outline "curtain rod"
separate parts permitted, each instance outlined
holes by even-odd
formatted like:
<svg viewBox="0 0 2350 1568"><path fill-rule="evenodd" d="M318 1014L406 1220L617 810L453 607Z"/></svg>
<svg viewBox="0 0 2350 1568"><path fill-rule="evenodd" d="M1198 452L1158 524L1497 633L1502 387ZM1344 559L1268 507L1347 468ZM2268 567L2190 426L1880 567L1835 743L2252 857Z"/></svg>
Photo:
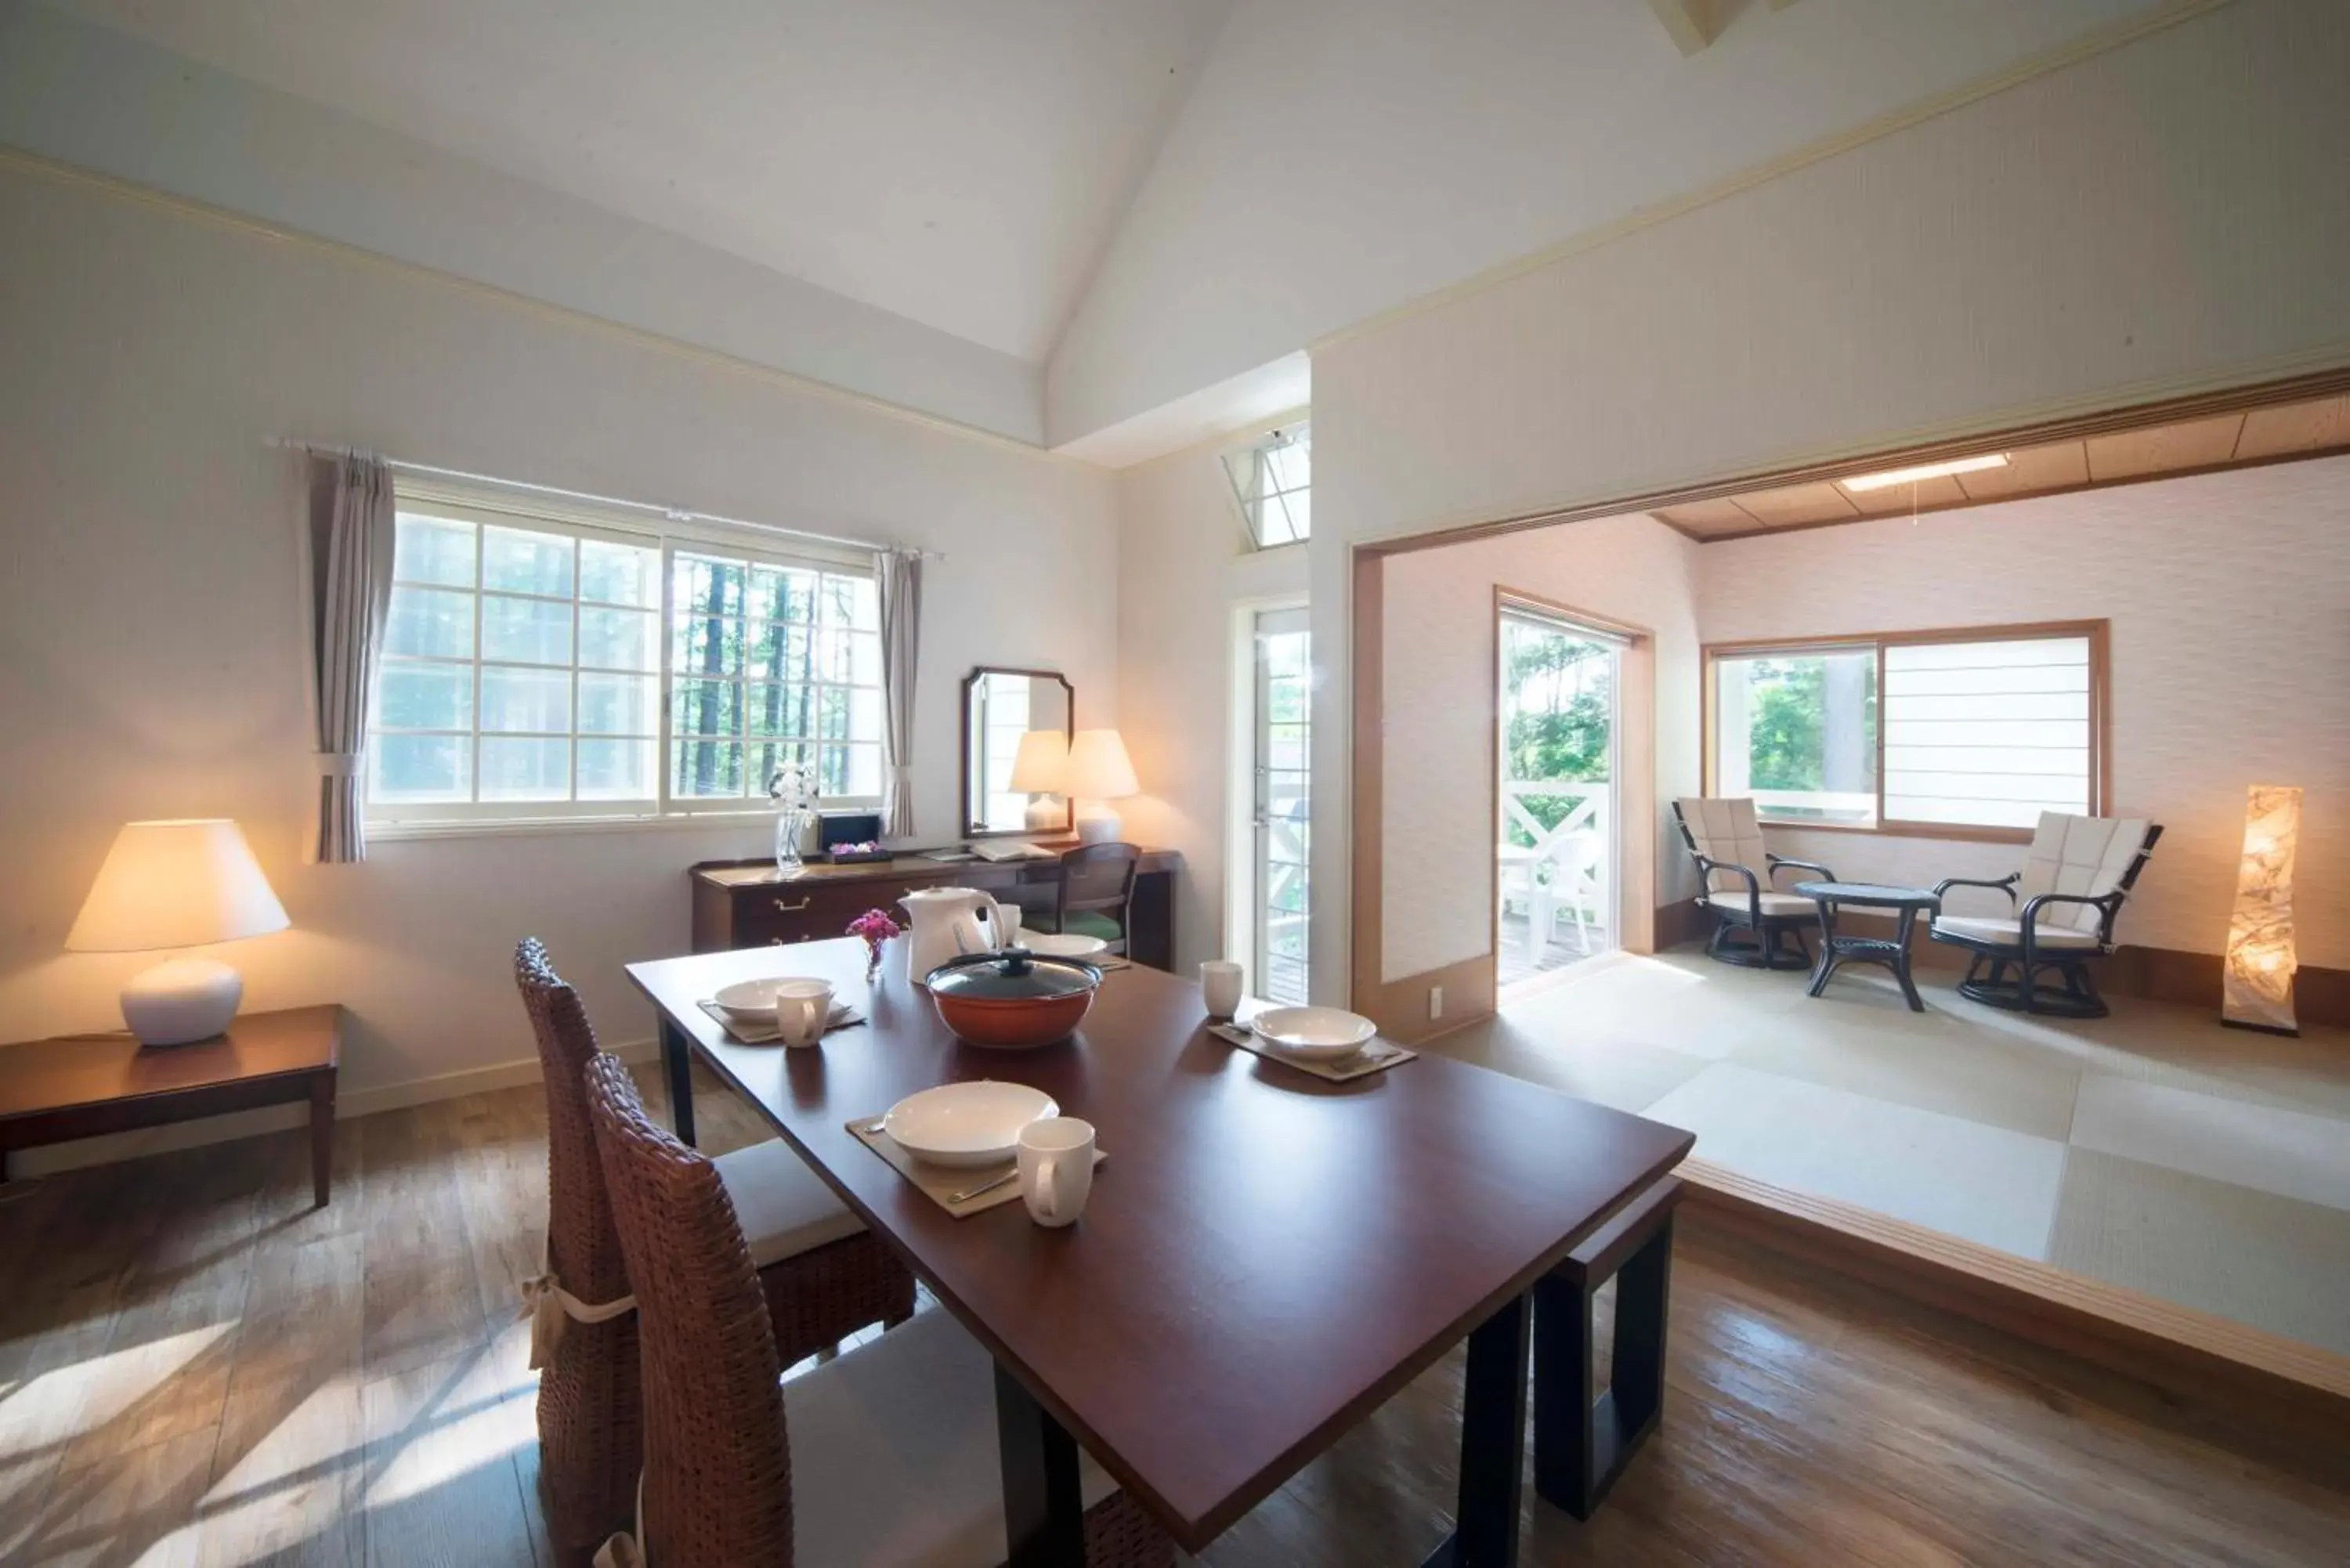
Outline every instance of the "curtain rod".
<svg viewBox="0 0 2350 1568"><path fill-rule="evenodd" d="M412 473L515 490L567 500L655 514L671 522L710 524L847 547L911 555L931 560L945 560L944 553L757 522L622 498L612 497L395 459L363 449L286 437L270 437L266 444L273 448L299 451L317 456L376 458L389 468Z"/></svg>

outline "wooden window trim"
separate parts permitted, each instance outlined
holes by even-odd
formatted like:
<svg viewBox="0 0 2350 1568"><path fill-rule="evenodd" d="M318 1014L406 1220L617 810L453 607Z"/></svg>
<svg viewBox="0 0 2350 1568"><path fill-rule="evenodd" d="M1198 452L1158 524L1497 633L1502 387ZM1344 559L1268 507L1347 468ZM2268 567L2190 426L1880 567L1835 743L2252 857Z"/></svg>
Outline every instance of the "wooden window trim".
<svg viewBox="0 0 2350 1568"><path fill-rule="evenodd" d="M2090 718L2089 815L2105 815L2111 803L2110 621L2096 618L1911 630L1865 632L1708 643L1700 646L1700 747L1702 787L1709 795L1717 788L1716 664L1720 658L1873 649L1877 654L1879 720L1876 734L1878 821L1869 825L1804 822L1760 816L1762 825L1801 831L1861 835L1886 837L1997 843L2030 843L2034 834L2030 828L1890 821L1883 816L1885 726L1883 721L1885 649L1892 646L2081 637L2088 641Z"/></svg>

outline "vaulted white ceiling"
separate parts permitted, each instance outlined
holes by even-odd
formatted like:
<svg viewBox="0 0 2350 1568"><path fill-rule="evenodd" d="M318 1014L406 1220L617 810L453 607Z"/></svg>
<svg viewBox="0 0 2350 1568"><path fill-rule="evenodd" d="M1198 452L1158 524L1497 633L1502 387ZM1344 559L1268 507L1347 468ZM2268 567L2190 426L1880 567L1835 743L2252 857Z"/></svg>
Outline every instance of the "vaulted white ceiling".
<svg viewBox="0 0 2350 1568"><path fill-rule="evenodd" d="M1262 414L1302 393L1305 348L1348 326L2077 43L2210 0L43 0L47 10L0 0L0 37L39 63L0 61L0 140L671 335L1003 433L1121 464Z"/></svg>
<svg viewBox="0 0 2350 1568"><path fill-rule="evenodd" d="M1048 354L1232 0L58 0L63 9L273 88L326 103L375 124L1034 363Z"/></svg>

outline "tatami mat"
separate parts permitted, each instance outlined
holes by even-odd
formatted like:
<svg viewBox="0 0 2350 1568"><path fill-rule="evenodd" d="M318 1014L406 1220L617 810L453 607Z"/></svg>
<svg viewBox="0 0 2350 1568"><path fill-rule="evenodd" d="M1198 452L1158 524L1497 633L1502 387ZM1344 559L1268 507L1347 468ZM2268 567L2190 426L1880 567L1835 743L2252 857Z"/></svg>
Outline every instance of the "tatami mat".
<svg viewBox="0 0 2350 1568"><path fill-rule="evenodd" d="M1939 1010L1891 1021L1876 1016L1857 1017L1825 1004L1818 1011L1783 1019L1785 1027L1740 1047L1731 1059L1739 1065L2061 1142L2071 1129L2081 1070L2062 1058L1999 1038Z"/></svg>
<svg viewBox="0 0 2350 1568"><path fill-rule="evenodd" d="M2072 1139L2075 1146L2334 1208L2350 1210L2350 1122L2092 1073L2083 1079Z"/></svg>
<svg viewBox="0 0 2350 1568"><path fill-rule="evenodd" d="M2110 1018L2083 1022L2006 1013L1959 999L1947 971L1920 974L1927 1012L1910 1013L1887 974L1865 968L1841 972L1820 999L1806 997L1804 973L1739 970L1687 949L1651 958L1619 953L1578 965L1554 986L1513 1002L1501 1018L1434 1043L1433 1048L1696 1131L1700 1157L1769 1182L1845 1201L2350 1354L2350 1031L2319 1029L2298 1040L2224 1029L2211 1011L2116 998Z"/></svg>
<svg viewBox="0 0 2350 1568"><path fill-rule="evenodd" d="M1719 1064L1646 1108L1648 1117L1693 1131L1702 1158L1774 1184L1849 1202L2029 1258L2042 1257L2054 1215L2064 1161L2064 1143L1732 1064Z"/></svg>
<svg viewBox="0 0 2350 1568"><path fill-rule="evenodd" d="M2350 1355L2350 1212L2077 1147L2070 1151L2046 1261L2071 1271Z"/></svg>

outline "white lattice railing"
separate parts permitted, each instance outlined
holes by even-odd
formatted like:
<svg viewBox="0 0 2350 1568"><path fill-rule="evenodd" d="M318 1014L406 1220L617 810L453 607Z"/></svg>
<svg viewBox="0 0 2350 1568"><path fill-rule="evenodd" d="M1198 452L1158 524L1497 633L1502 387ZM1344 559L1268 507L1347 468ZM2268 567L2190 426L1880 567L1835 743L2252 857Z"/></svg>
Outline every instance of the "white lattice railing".
<svg viewBox="0 0 2350 1568"><path fill-rule="evenodd" d="M1615 904L1609 879L1611 857L1610 786L1605 783L1507 781L1503 785L1503 826L1518 827L1533 839L1532 846L1504 843L1500 851L1500 887L1505 913L1523 907L1537 943L1549 941L1557 916L1565 912L1582 925L1604 930ZM1546 827L1525 803L1537 797L1571 803L1555 826Z"/></svg>

